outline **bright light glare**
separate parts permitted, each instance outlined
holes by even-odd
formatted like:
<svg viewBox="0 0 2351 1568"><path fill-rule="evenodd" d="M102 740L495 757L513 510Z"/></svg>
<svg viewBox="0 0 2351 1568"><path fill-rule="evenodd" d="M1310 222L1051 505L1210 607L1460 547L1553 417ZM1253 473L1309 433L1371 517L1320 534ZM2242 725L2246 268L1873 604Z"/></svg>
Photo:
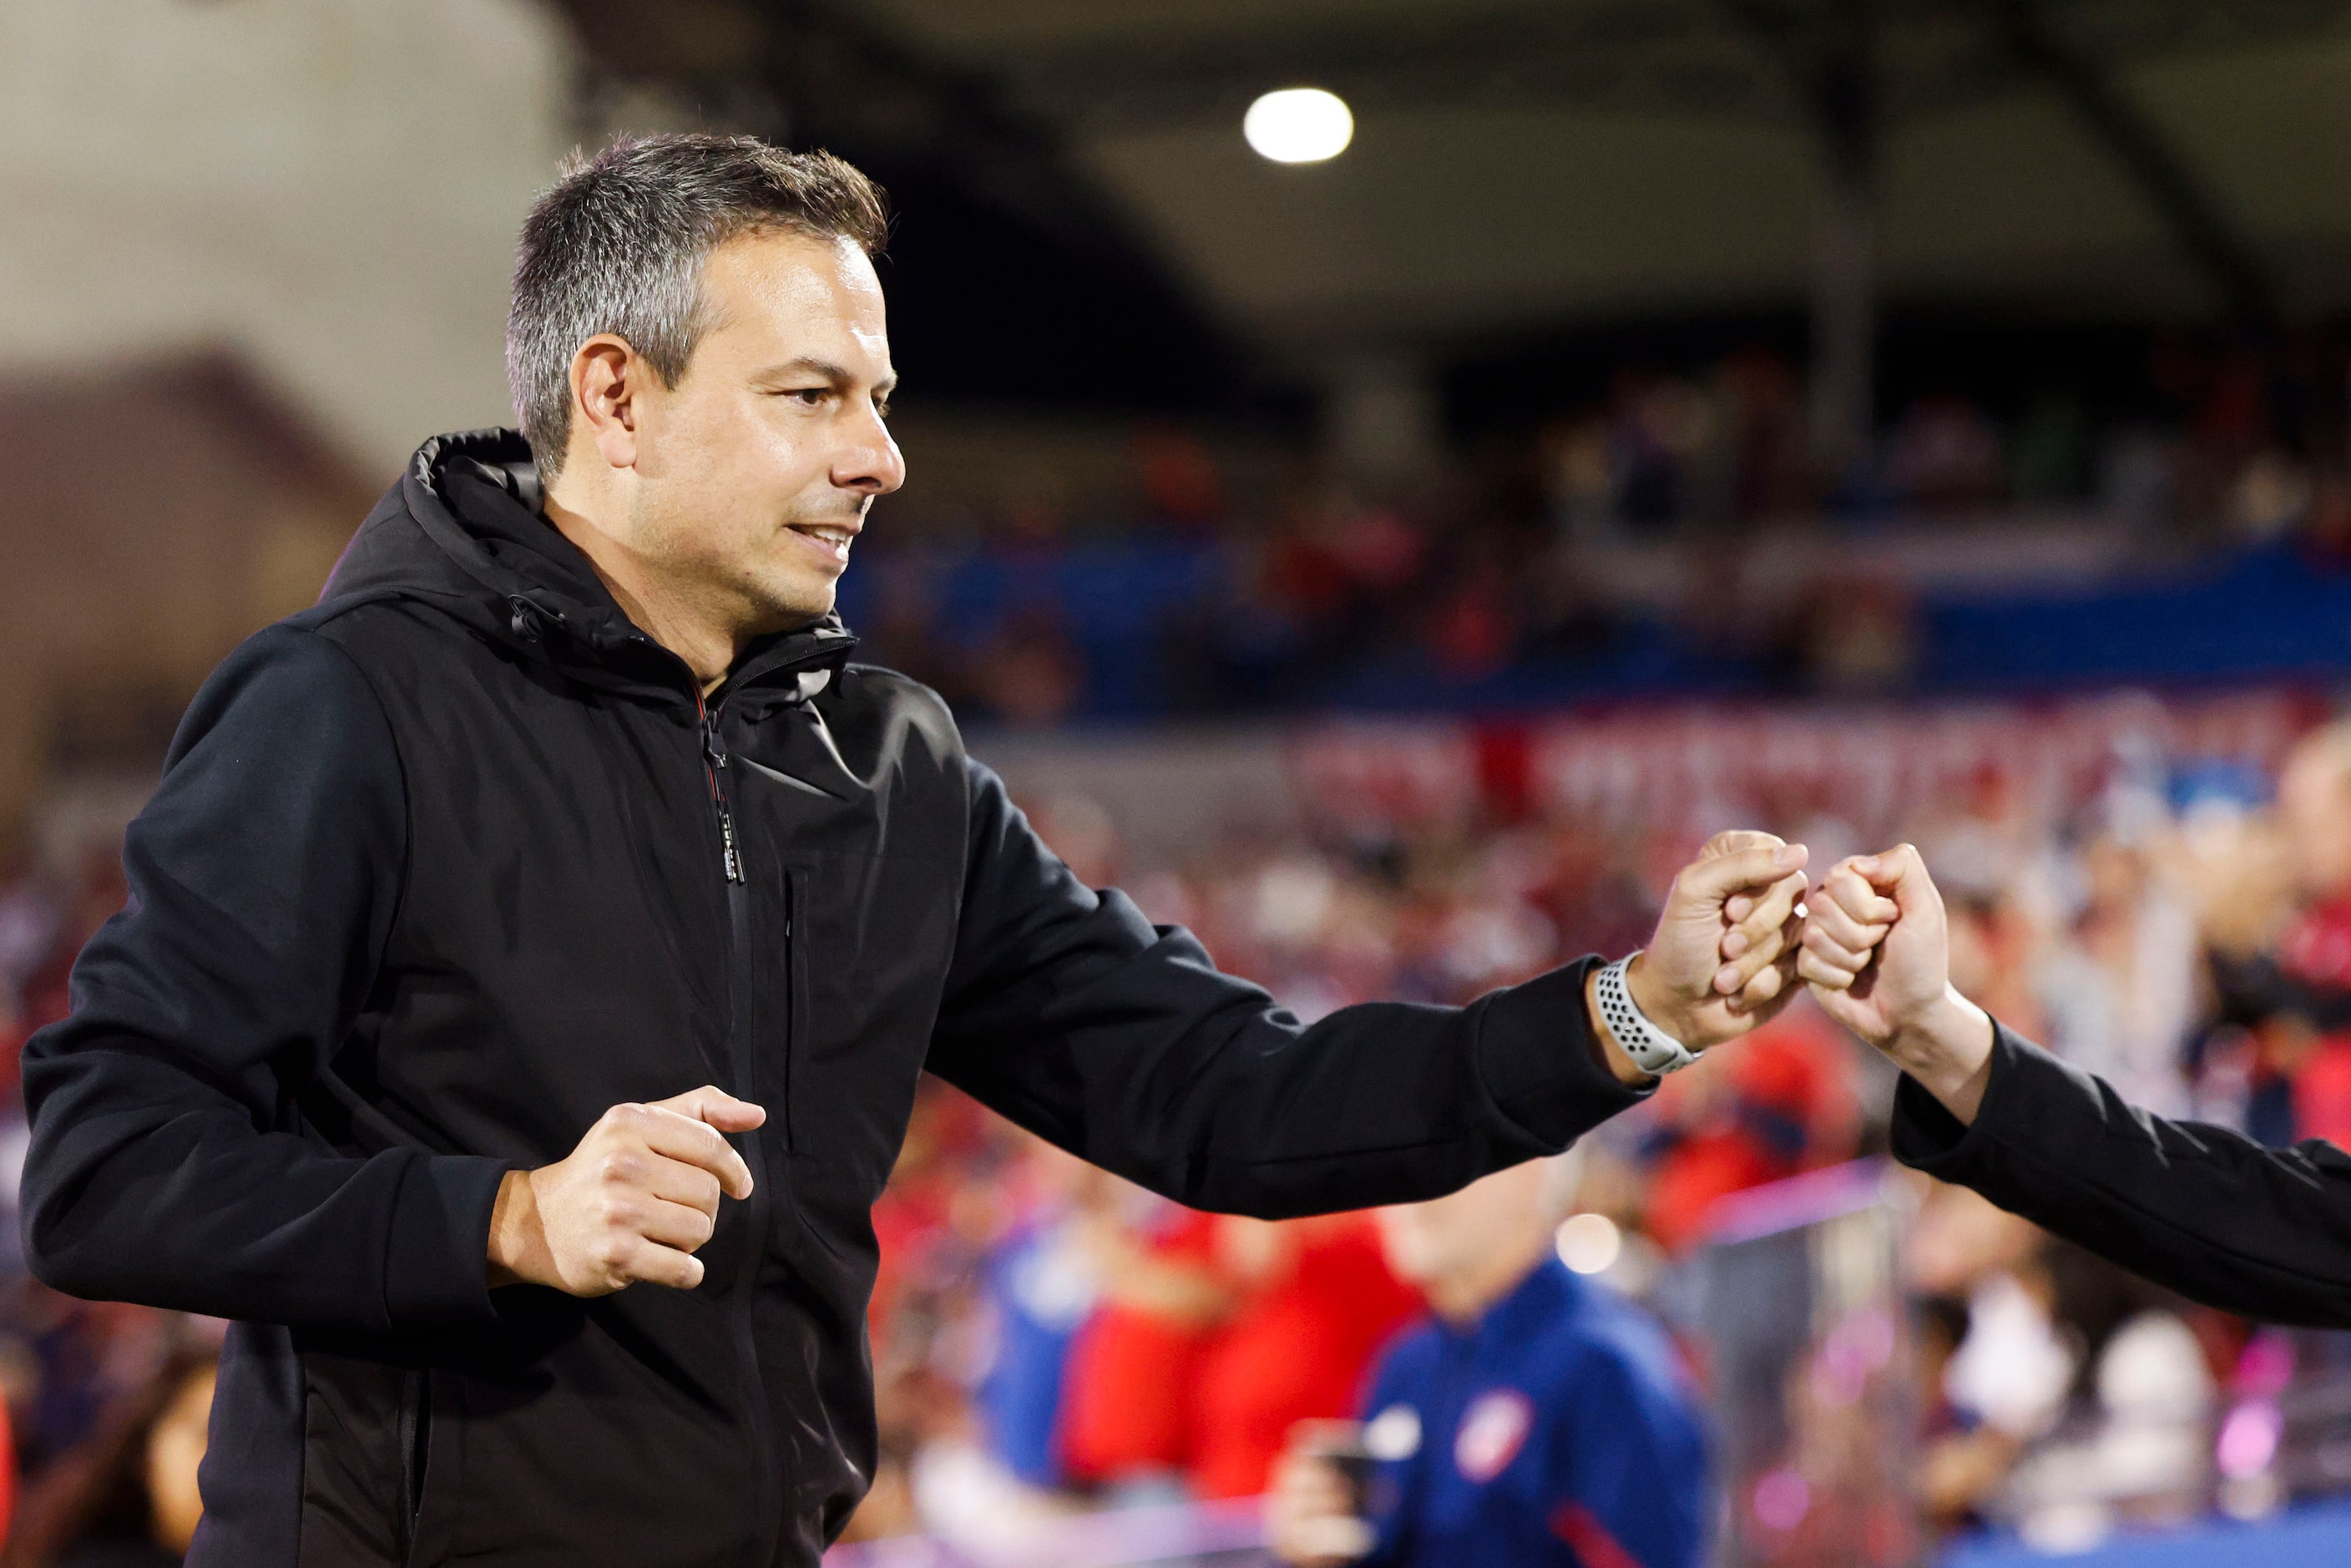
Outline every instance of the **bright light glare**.
<svg viewBox="0 0 2351 1568"><path fill-rule="evenodd" d="M1263 157L1278 162L1299 163L1323 161L1337 155L1350 144L1353 130L1353 118L1343 99L1320 88L1293 88L1270 92L1257 99L1245 114L1243 131L1249 146Z"/></svg>
<svg viewBox="0 0 2351 1568"><path fill-rule="evenodd" d="M1603 1273L1615 1262L1621 1251L1622 1239L1616 1225L1604 1215L1586 1212L1573 1216L1557 1228L1556 1249L1563 1264L1576 1273L1588 1275Z"/></svg>

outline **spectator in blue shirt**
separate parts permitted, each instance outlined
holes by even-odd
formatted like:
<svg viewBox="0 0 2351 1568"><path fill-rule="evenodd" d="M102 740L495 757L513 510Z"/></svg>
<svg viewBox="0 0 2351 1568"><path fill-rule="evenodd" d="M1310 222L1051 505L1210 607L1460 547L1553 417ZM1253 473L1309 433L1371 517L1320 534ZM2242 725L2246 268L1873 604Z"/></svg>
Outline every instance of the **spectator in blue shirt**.
<svg viewBox="0 0 2351 1568"><path fill-rule="evenodd" d="M1711 1505L1706 1449L1692 1394L1660 1329L1604 1285L1569 1271L1553 1251L1557 1162L1534 1162L1489 1176L1448 1197L1379 1213L1391 1268L1426 1293L1434 1316L1391 1344L1372 1377L1363 1423L1301 1423L1276 1475L1268 1520L1276 1556L1297 1568L1698 1568Z"/></svg>
<svg viewBox="0 0 2351 1568"><path fill-rule="evenodd" d="M1016 1477L1035 1487L1054 1488L1067 1483L1054 1446L1070 1348L1097 1298L1095 1274L1067 1213L1056 1211L1030 1223L997 1254L984 1281L996 1331L993 1361L974 1395L991 1451Z"/></svg>

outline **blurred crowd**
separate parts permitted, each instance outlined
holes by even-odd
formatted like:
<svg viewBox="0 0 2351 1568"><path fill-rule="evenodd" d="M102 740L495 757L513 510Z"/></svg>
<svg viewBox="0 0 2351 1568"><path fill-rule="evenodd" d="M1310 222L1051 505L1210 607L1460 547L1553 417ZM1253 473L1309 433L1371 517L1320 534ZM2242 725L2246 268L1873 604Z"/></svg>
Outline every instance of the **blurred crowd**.
<svg viewBox="0 0 2351 1568"><path fill-rule="evenodd" d="M2156 340L2126 392L2049 390L2025 371L1999 393L1928 389L1900 402L1869 461L1827 473L1808 456L1802 376L1777 353L1750 347L1684 373L1626 367L1598 399L1486 438L1421 484L1367 488L1301 471L1284 484L1236 484L1207 444L1177 430L1144 428L1133 440L1125 493L1069 500L1048 482L947 516L901 511L859 547L864 570L843 586L856 623L880 659L933 683L967 713L1035 725L1073 716L1242 712L1323 701L1373 702L1407 675L1458 699L1519 671L1541 698L1581 695L1578 681L1621 689L1907 690L1923 675L1921 584L1855 560L1788 591L1776 560L1810 541L1881 539L1920 528L2082 528L2145 569L2277 554L2312 570L2351 566L2351 351L2336 334L2314 334L2268 352L2179 338Z"/></svg>

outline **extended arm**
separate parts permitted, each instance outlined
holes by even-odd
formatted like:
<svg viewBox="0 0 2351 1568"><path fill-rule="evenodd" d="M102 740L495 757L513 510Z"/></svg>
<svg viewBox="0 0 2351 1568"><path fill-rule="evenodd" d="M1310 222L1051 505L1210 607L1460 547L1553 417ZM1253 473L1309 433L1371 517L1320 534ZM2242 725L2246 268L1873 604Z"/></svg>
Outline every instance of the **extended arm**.
<svg viewBox="0 0 2351 1568"><path fill-rule="evenodd" d="M1893 1136L1896 1156L1940 1179L1972 1187L1993 1202L2192 1300L2248 1317L2313 1326L2351 1327L2351 1156L2323 1140L2272 1150L2220 1126L2168 1120L2126 1103L2109 1083L2062 1062L2006 1029L1997 1029L1973 1122L1965 1124L1913 1077L1897 1088Z"/></svg>
<svg viewBox="0 0 2351 1568"><path fill-rule="evenodd" d="M1087 890L1040 841L990 771L971 767L972 844L956 955L928 1064L932 1070L1050 1141L1193 1207L1280 1217L1421 1199L1452 1190L1494 1169L1563 1148L1587 1129L1642 1098L1597 1050L1585 1013L1586 960L1457 1009L1399 1003L1361 1003L1304 1026L1256 986L1219 973L1196 941L1178 928L1154 928L1122 894ZM1756 916L1774 939L1743 945L1730 992L1773 968L1782 905L1764 898ZM1709 930L1697 973L1700 991L1714 976L1719 930Z"/></svg>
<svg viewBox="0 0 2351 1568"><path fill-rule="evenodd" d="M2170 1121L2127 1103L2108 1083L2058 1061L1991 1020L1949 987L1942 903L1916 852L1906 848L1836 868L1814 903L1801 971L1829 1011L1905 1070L1895 1101L1894 1149L1901 1159L1939 1178L1974 1188L2001 1207L2191 1299L2249 1317L2310 1325L2351 1327L2351 1156L2324 1141L2272 1150L2220 1126Z"/></svg>
<svg viewBox="0 0 2351 1568"><path fill-rule="evenodd" d="M358 1158L289 1130L292 1097L338 1049L367 996L397 898L405 848L404 797L390 730L371 689L345 654L312 632L281 626L249 640L206 684L182 726L157 793L126 836L129 903L86 947L74 968L71 1015L26 1044L23 1077L34 1129L21 1197L26 1250L36 1274L64 1291L255 1321L363 1328L488 1316L485 1243L504 1162L397 1148Z"/></svg>

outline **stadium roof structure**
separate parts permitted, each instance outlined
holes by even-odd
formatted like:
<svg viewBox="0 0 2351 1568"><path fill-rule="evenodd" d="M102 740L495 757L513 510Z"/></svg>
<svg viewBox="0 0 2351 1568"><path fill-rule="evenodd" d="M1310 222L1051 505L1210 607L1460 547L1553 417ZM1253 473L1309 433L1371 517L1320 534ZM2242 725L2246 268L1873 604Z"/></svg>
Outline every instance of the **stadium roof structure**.
<svg viewBox="0 0 2351 1568"><path fill-rule="evenodd" d="M1444 348L1515 329L1635 311L1787 307L1817 287L1822 213L1865 193L1873 229L1873 292L1893 301L1986 301L2094 319L2277 321L2351 308L2351 0L693 0L651 23L623 0L564 0L601 68L616 79L661 76L695 99L893 170L921 164L1094 258L1117 258L1204 322L1259 353L1303 359L1375 341ZM1304 83L1340 92L1357 112L1355 144L1325 164L1279 166L1252 155L1238 132L1242 110L1259 92Z"/></svg>

